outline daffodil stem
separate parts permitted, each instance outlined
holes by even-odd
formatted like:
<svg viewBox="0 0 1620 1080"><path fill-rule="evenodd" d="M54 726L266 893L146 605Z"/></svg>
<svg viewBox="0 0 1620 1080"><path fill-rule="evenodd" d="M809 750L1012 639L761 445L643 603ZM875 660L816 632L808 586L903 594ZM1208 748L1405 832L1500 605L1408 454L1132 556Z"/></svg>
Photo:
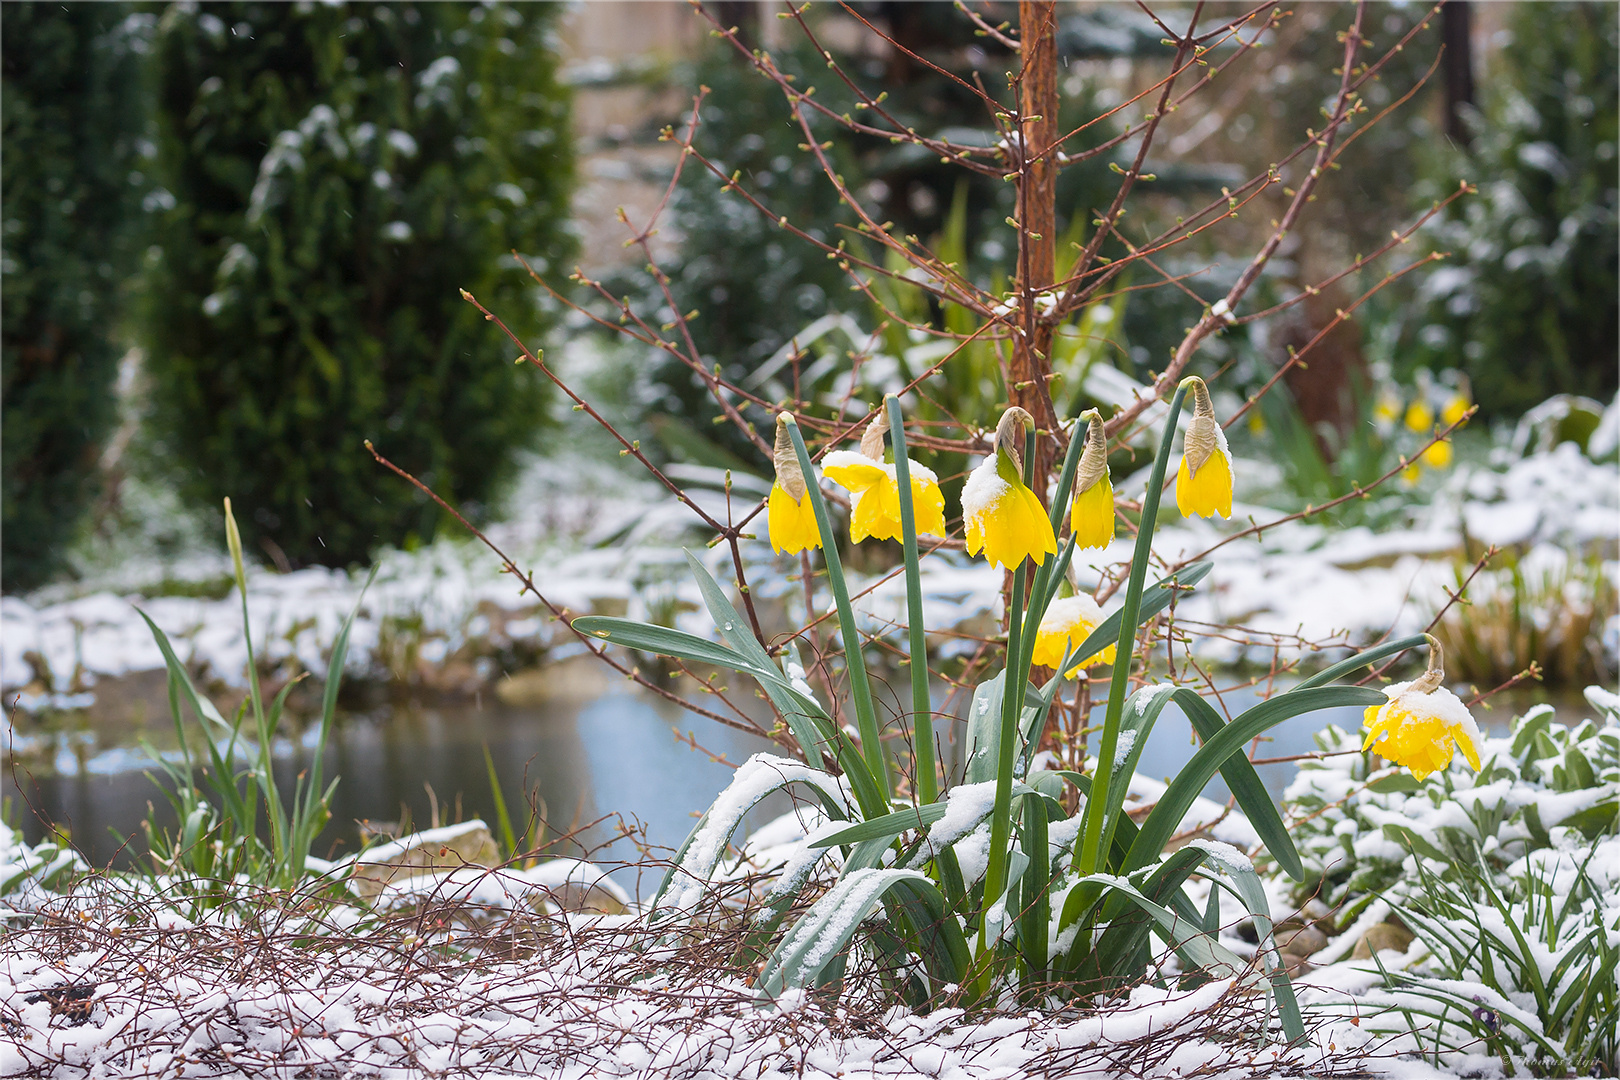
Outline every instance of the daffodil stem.
<svg viewBox="0 0 1620 1080"><path fill-rule="evenodd" d="M1023 645L1023 608L1028 562L1026 558L1018 564L1008 604L1008 636L1003 682L1002 714L999 733L996 786L982 905L979 951L981 956L990 949L990 912L1006 890L1007 849L1011 826L1011 795L1017 734L1029 668L1029 657ZM1024 461L1024 482L1033 483L1034 457L1034 431L1026 434Z"/></svg>
<svg viewBox="0 0 1620 1080"><path fill-rule="evenodd" d="M904 423L897 396L891 394L885 398L899 497L907 598L910 672L912 695L912 718L916 795L919 806L936 802L938 795L926 638L923 616L918 545L912 489Z"/></svg>
<svg viewBox="0 0 1620 1080"><path fill-rule="evenodd" d="M1026 614L1023 638L1025 651L1032 656L1040 622L1051 600L1063 582L1075 548L1072 535L1060 557L1043 564L1036 573ZM1069 446L1052 500L1050 515L1054 536L1060 536L1084 440L1081 436L1081 426L1077 425ZM1030 664L1026 662L1023 666L1026 672Z"/></svg>
<svg viewBox="0 0 1620 1080"><path fill-rule="evenodd" d="M830 587L836 603L862 752L871 775L887 801L892 791L887 763L879 732L868 676L864 662L859 631L855 621L828 510L817 480L813 462L795 421L786 425L801 469L805 477L807 490L817 522Z"/></svg>
<svg viewBox="0 0 1620 1080"><path fill-rule="evenodd" d="M1078 843L1076 870L1082 876L1097 872L1104 841L1105 817L1113 799L1113 765L1130 672L1134 659L1134 647L1146 573L1151 553L1151 544L1169 457L1185 393L1185 386L1179 386L1171 400L1161 442L1144 498L1125 600L1121 612L1120 630L1097 763Z"/></svg>
<svg viewBox="0 0 1620 1080"><path fill-rule="evenodd" d="M1009 604L1008 638L1003 683L1002 715L999 734L996 787L983 897L980 948L981 954L990 947L990 911L1004 893L1008 843L1010 834L1010 810L1015 740L1027 676L1027 668L1020 668L1021 657L1022 603L1026 580L1026 564L1021 563L1015 573Z"/></svg>

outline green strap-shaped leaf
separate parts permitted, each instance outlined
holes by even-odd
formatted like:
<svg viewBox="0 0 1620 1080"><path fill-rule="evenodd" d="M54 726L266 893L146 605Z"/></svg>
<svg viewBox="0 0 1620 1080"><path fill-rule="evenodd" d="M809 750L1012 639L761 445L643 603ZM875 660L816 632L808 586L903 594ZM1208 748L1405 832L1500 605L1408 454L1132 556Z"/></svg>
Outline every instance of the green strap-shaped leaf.
<svg viewBox="0 0 1620 1080"><path fill-rule="evenodd" d="M1127 894L1117 892L1107 896L1100 922L1106 927L1091 954L1076 974L1082 981L1098 983L1105 993L1140 980L1150 959L1147 949L1148 937L1155 923ZM1185 881L1205 860L1205 851L1189 845L1177 851L1154 869L1141 886L1142 895L1156 903L1165 904L1171 896L1179 893ZM1204 933L1214 936L1219 930L1205 925Z"/></svg>
<svg viewBox="0 0 1620 1080"><path fill-rule="evenodd" d="M1264 887L1251 864L1245 858L1224 858L1214 852L1224 851L1224 845L1211 850L1210 841L1194 841L1194 845L1201 846L1213 855L1206 863L1223 876L1244 906L1255 924L1260 943L1262 961L1267 970L1271 991L1275 995L1285 1036L1291 1045L1304 1038L1303 1022L1295 995L1275 942L1269 906Z"/></svg>
<svg viewBox="0 0 1620 1080"><path fill-rule="evenodd" d="M938 965L929 974L942 982L959 982L966 972L969 956L966 942L955 916L948 913L942 896L925 875L911 870L865 868L845 877L818 901L794 924L761 972L756 985L762 999L776 998L789 988L817 985L829 965L844 952L860 924L879 908L889 891L904 887L906 904L917 903L925 914L908 928L921 938L932 935L939 941L918 947L925 964Z"/></svg>
<svg viewBox="0 0 1620 1080"><path fill-rule="evenodd" d="M1105 764L1099 762L1099 769L1107 768L1108 774L1122 778L1107 785L1109 805L1104 808L1105 815L1101 848L1103 853L1102 866L1110 867L1111 837L1124 815L1122 809L1129 784L1156 720L1171 699L1173 689L1166 684L1156 684L1139 688L1126 702L1120 721L1120 741L1116 743L1114 762ZM1078 853L1079 836L1074 850Z"/></svg>
<svg viewBox="0 0 1620 1080"><path fill-rule="evenodd" d="M1198 750L1173 781L1141 827L1123 868L1126 873L1154 862L1192 804L1229 756L1241 752L1245 744L1277 724L1296 716L1330 708L1380 703L1386 700L1381 691L1355 687L1317 687L1276 696L1251 708L1224 727Z"/></svg>
<svg viewBox="0 0 1620 1080"><path fill-rule="evenodd" d="M1232 794L1278 865L1297 882L1303 879L1303 869L1296 847L1283 822L1279 811L1244 753L1230 755L1221 766L1220 772ZM1208 743L1226 725L1219 714L1200 696L1189 688L1181 687L1174 692L1174 698L1198 733L1201 742Z"/></svg>
<svg viewBox="0 0 1620 1080"><path fill-rule="evenodd" d="M1426 638L1420 634L1403 638L1377 646L1331 666L1299 683L1291 692L1328 685L1360 668L1408 649L1426 646Z"/></svg>
<svg viewBox="0 0 1620 1080"><path fill-rule="evenodd" d="M581 616L570 625L577 631L611 643L646 652L728 668L760 678L781 678L768 668L753 663L741 654L726 646L683 631L628 619L608 616Z"/></svg>
<svg viewBox="0 0 1620 1080"><path fill-rule="evenodd" d="M1111 875L1093 874L1080 879L1078 884L1099 886L1105 894L1122 895L1153 919L1163 935L1190 966L1205 970L1216 978L1239 976L1247 966L1243 959L1219 943L1217 939L1201 930L1197 919L1189 920L1178 913L1150 899L1127 880Z"/></svg>
<svg viewBox="0 0 1620 1080"><path fill-rule="evenodd" d="M690 889L677 883L690 882L696 884L709 881L731 845L732 838L748 813L768 796L794 783L804 783L812 788L831 817L838 820L848 813L837 778L796 761L757 754L738 768L731 783L688 834L649 905L649 921L676 915L691 905ZM762 770L775 769L779 778L761 782L757 774ZM725 806L725 818L713 820L716 807Z"/></svg>
<svg viewBox="0 0 1620 1080"><path fill-rule="evenodd" d="M758 669L776 673L777 666L731 602L725 591L689 549L682 550L710 614L726 643ZM813 715L803 708L803 693L783 695L775 683L761 680L765 692L791 729L806 761L823 769L828 763L826 751L830 741ZM791 688L791 680L781 679Z"/></svg>
<svg viewBox="0 0 1620 1080"><path fill-rule="evenodd" d="M580 632L611 643L639 650L727 668L753 677L788 716L799 715L823 736L819 740L794 731L809 762L820 760L818 746L825 741L836 746L837 757L865 813L874 815L887 806L868 767L845 735L835 727L819 704L798 691L775 667L761 667L736 650L686 632L616 617L582 616L571 624Z"/></svg>
<svg viewBox="0 0 1620 1080"><path fill-rule="evenodd" d="M1048 845L1048 803L1042 795L1032 791L1021 798L1022 851L1028 860L1023 876L1017 925L1019 946L1032 983L1044 982L1048 959L1051 869Z"/></svg>
<svg viewBox="0 0 1620 1080"><path fill-rule="evenodd" d="M864 821L830 835L816 839L811 846L824 847L856 844L875 839L886 841L911 829L923 829L944 817L948 807L948 801L944 800L921 807L907 808L876 818Z"/></svg>
<svg viewBox="0 0 1620 1080"><path fill-rule="evenodd" d="M935 885L926 879L904 878L894 882L889 894L901 901L910 932L909 937L930 976L938 986L960 983L966 975L970 960L970 951L960 924Z"/></svg>
<svg viewBox="0 0 1620 1080"><path fill-rule="evenodd" d="M160 649L171 677L173 678L198 717L211 722L228 732L233 731L231 726L208 699L199 695L184 666L174 652L166 635L142 610L136 611L146 623Z"/></svg>
<svg viewBox="0 0 1620 1080"><path fill-rule="evenodd" d="M998 750L998 736L1005 682L1005 670L976 686L970 705L965 740L967 755L964 783L975 784L995 779Z"/></svg>

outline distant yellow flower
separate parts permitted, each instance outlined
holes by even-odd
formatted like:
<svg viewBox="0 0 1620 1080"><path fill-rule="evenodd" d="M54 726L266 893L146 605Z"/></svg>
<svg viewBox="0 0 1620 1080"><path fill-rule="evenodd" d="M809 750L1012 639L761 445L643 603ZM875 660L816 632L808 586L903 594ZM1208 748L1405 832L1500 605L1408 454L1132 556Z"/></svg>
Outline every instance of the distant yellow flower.
<svg viewBox="0 0 1620 1080"><path fill-rule="evenodd" d="M1454 425L1463 419L1471 405L1468 395L1463 392L1459 392L1447 401L1443 408L1441 415L1442 423L1448 426Z"/></svg>
<svg viewBox="0 0 1620 1080"><path fill-rule="evenodd" d="M1050 603L1038 629L1032 656L1034 664L1056 669L1070 650L1078 648L1104 619L1104 614L1093 598L1082 592L1072 596L1055 599ZM1064 675L1071 678L1083 667L1110 665L1114 662L1117 645L1110 644L1088 657L1078 657Z"/></svg>
<svg viewBox="0 0 1620 1080"><path fill-rule="evenodd" d="M989 563L1013 570L1028 557L1040 566L1048 555L1059 551L1049 517L1036 494L1025 485L1022 476L1022 429L1034 419L1024 410L1015 406L1006 411L998 425L993 452L970 474L962 493L966 552L973 556L982 550Z"/></svg>
<svg viewBox="0 0 1620 1080"><path fill-rule="evenodd" d="M1431 668L1416 681L1392 685L1383 691L1389 700L1381 706L1368 706L1365 712L1366 736L1362 750L1370 749L1409 770L1419 780L1448 767L1456 748L1460 748L1471 769L1480 770L1481 733L1467 708L1453 693L1440 685L1444 678L1439 644L1430 636Z"/></svg>
<svg viewBox="0 0 1620 1080"><path fill-rule="evenodd" d="M1421 475L1420 461L1414 460L1401 470L1400 477L1404 484L1409 487L1414 486L1418 483Z"/></svg>
<svg viewBox="0 0 1620 1080"><path fill-rule="evenodd" d="M1188 381L1194 398L1194 414L1184 436L1184 454L1178 470L1176 486L1177 505L1183 516L1231 517L1233 479L1230 454L1224 432L1216 418L1207 388L1201 379L1191 376Z"/></svg>
<svg viewBox="0 0 1620 1080"><path fill-rule="evenodd" d="M1449 466L1453 459L1453 449L1448 440L1440 440L1427 447L1422 454L1422 459L1425 464L1434 469L1443 469Z"/></svg>
<svg viewBox="0 0 1620 1080"><path fill-rule="evenodd" d="M826 455L822 462L824 474L852 493L851 538L856 544L869 537L880 539L902 539L899 489L896 466L882 461L884 436L887 430L887 411L880 411L863 436L861 452L835 451ZM944 498L933 470L908 458L915 525L918 535L945 536Z"/></svg>
<svg viewBox="0 0 1620 1080"><path fill-rule="evenodd" d="M1419 397L1410 404L1405 414L1405 425L1414 432L1425 433L1432 429L1434 418L1433 409L1424 398Z"/></svg>
<svg viewBox="0 0 1620 1080"><path fill-rule="evenodd" d="M1258 408L1251 408L1247 421L1247 426L1251 434L1258 435L1265 433L1266 427L1263 415Z"/></svg>
<svg viewBox="0 0 1620 1080"><path fill-rule="evenodd" d="M1078 548L1105 548L1115 537L1114 496L1107 464L1106 438L1100 414L1095 410L1089 410L1081 419L1089 418L1086 442L1077 470L1075 485L1076 494L1071 509L1071 530Z"/></svg>
<svg viewBox="0 0 1620 1080"><path fill-rule="evenodd" d="M1374 408L1374 419L1382 427L1392 426L1401 416L1401 402L1393 393L1385 391L1379 398Z"/></svg>
<svg viewBox="0 0 1620 1080"><path fill-rule="evenodd" d="M820 549L822 543L807 486L787 426L794 421L790 413L784 412L777 416L777 430L773 456L776 467L776 478L769 495L767 510L767 523L770 542L777 553L797 554L807 549Z"/></svg>

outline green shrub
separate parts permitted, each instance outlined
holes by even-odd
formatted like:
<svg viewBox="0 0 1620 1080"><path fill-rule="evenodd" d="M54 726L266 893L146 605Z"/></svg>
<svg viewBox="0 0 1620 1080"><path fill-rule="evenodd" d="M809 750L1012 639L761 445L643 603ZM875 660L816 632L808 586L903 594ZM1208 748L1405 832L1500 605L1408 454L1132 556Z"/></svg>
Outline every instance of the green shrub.
<svg viewBox="0 0 1620 1080"><path fill-rule="evenodd" d="M0 392L3 403L3 548L0 552L4 586L9 592L41 585L58 566L67 542L92 498L98 448L115 416L114 378L122 346L115 340L122 286L129 273L129 226L134 219L141 178L131 174L141 127L139 38L126 31L127 5L14 5L3 7L3 231L3 303Z"/></svg>
<svg viewBox="0 0 1620 1080"><path fill-rule="evenodd" d="M1475 148L1465 160L1448 164L1446 188L1454 187L1458 174L1479 185L1479 194L1458 204L1456 215L1437 231L1435 245L1454 254L1426 287L1433 300L1406 358L1422 365L1466 367L1472 378L1475 395L1485 413L1521 412L1555 393L1575 393L1607 401L1620 383L1616 360L1620 357L1620 242L1617 238L1617 96L1620 86L1614 59L1620 43L1620 20L1613 5L1572 4L1516 6L1502 76L1491 81Z"/></svg>
<svg viewBox="0 0 1620 1080"><path fill-rule="evenodd" d="M1613 1075L1617 1065L1616 1019L1620 1016L1620 908L1616 908L1620 764L1620 698L1595 685L1585 693L1597 717L1572 726L1554 722L1552 706L1537 705L1515 721L1509 737L1485 739L1478 774L1458 763L1421 781L1394 769L1371 773L1366 756L1342 752L1360 747L1361 737L1330 726L1317 739L1334 756L1304 763L1286 798L1292 811L1306 815L1291 828L1306 872L1302 895L1317 894L1347 921L1381 898L1422 941L1428 953L1412 968L1380 966L1388 993L1369 1000L1387 1010L1367 1022L1375 1034L1417 1032L1419 1048L1436 1056L1485 1051L1499 1058L1507 1075Z"/></svg>
<svg viewBox="0 0 1620 1080"><path fill-rule="evenodd" d="M439 512L411 488L380 472L362 446L365 440L475 515L511 471L515 450L534 432L544 397L535 373L513 369L517 349L457 294L465 287L535 344L545 323L523 271L504 253L516 247L543 270L566 257L568 194L572 171L567 100L556 82L547 8L436 4L345 7L246 4L168 10L158 28L160 161L174 203L163 215L163 251L154 260L148 317L158 435L183 465L186 494L201 503L229 493L242 505L246 541L292 561L344 565L364 558L375 545L427 539Z"/></svg>

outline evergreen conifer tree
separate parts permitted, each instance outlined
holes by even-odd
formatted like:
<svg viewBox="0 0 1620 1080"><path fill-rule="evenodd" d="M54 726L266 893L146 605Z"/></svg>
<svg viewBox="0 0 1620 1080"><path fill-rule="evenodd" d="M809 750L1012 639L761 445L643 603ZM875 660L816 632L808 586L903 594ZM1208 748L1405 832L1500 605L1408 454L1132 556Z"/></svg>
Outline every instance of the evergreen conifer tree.
<svg viewBox="0 0 1620 1080"><path fill-rule="evenodd" d="M184 490L206 504L231 495L249 543L288 563L351 564L381 543L408 544L431 537L440 513L415 490L380 471L362 446L365 439L467 511L489 502L541 421L544 396L534 372L514 368L515 347L458 295L465 287L533 344L544 325L535 292L508 252L515 247L543 271L566 256L571 157L568 100L556 82L550 9L539 5L388 4L335 6L247 3L168 8L158 27L160 158L174 202L164 217L148 315L158 435L185 468Z"/></svg>
<svg viewBox="0 0 1620 1080"><path fill-rule="evenodd" d="M3 226L0 230L3 313L0 317L0 458L3 462L0 507L0 581L9 592L41 585L61 564L64 551L95 492L96 464L102 441L115 416L114 380L122 347L118 341L119 304L130 268L130 227L136 216L141 177L132 174L141 128L141 39L124 4L7 4L0 8L0 50L3 54Z"/></svg>

